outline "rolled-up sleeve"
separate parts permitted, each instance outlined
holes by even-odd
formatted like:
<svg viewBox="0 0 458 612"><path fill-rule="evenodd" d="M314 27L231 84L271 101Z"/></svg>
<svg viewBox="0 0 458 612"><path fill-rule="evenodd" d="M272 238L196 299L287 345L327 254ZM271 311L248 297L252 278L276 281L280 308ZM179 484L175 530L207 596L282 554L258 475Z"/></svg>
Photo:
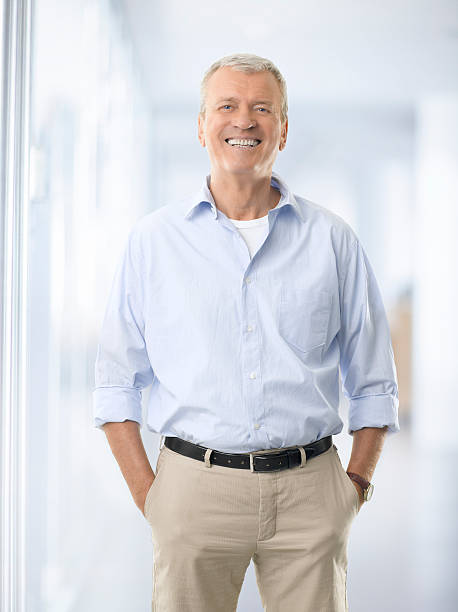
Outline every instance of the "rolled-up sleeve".
<svg viewBox="0 0 458 612"><path fill-rule="evenodd" d="M340 365L343 393L349 400L348 433L352 435L353 431L366 427L383 427L387 424L389 433L394 433L400 430L398 419L398 390L396 369L389 327L381 295L372 267L361 244L356 239L350 247L340 284L341 316L341 325L338 335L340 351Z"/></svg>
<svg viewBox="0 0 458 612"><path fill-rule="evenodd" d="M153 381L154 375L147 353L144 336L143 301L142 270L141 265L142 261L136 233L132 230L128 238L126 246L116 269L101 329L95 364L95 386L93 390L93 411L95 427L100 428L107 422L120 422L132 419L142 425L141 401L142 390Z"/></svg>

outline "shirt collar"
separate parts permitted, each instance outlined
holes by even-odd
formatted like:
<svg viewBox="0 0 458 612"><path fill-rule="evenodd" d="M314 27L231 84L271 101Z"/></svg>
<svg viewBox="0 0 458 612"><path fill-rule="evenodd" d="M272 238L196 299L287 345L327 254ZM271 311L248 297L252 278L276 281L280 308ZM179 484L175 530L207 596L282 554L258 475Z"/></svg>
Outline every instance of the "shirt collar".
<svg viewBox="0 0 458 612"><path fill-rule="evenodd" d="M200 205L205 203L210 205L214 219L216 220L218 212L216 206L213 196L209 188L209 184L211 175L209 173L204 180L200 189L195 195L191 197L191 202L186 207L184 218L188 219L192 214ZM280 191L281 195L280 200L274 209L279 209L284 206L290 205L301 220L305 221L304 215L294 195L285 182L277 173L272 171L271 176L271 185Z"/></svg>

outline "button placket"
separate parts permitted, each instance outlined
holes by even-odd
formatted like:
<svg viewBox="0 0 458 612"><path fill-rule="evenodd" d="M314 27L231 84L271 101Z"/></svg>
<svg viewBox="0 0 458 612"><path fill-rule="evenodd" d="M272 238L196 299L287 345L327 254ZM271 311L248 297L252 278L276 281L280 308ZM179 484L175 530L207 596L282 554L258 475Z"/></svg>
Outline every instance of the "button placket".
<svg viewBox="0 0 458 612"><path fill-rule="evenodd" d="M260 339L258 333L258 318L255 276L252 273L246 276L243 285L242 307L243 321L243 325L246 332L242 337L243 344L242 349L243 356L242 361L245 382L244 387L245 388L246 408L254 432L261 429L261 420L263 415L258 413L259 407L263 405L260 400L261 392L260 367L261 362L260 347ZM265 443L261 439L260 443Z"/></svg>

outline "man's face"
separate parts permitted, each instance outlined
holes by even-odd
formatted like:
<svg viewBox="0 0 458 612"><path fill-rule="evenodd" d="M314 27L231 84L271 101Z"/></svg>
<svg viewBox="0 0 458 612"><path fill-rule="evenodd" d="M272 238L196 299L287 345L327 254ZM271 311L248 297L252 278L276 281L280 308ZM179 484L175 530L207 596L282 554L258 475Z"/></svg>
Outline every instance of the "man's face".
<svg viewBox="0 0 458 612"><path fill-rule="evenodd" d="M248 74L228 67L218 69L209 79L207 88L205 119L198 117L198 133L200 144L207 147L212 169L231 174L250 174L254 176L270 176L277 153L285 147L288 127L288 122L281 124L281 97L279 85L272 73L266 71ZM249 139L250 143L238 144L233 141ZM260 141L255 144L253 140Z"/></svg>

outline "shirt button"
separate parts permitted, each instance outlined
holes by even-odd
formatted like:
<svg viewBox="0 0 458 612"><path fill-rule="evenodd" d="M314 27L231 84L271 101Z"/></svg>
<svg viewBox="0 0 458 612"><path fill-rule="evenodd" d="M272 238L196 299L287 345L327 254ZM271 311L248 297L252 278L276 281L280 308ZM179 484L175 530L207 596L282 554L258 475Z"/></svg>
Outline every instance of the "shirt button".
<svg viewBox="0 0 458 612"><path fill-rule="evenodd" d="M246 281L247 284L251 282L251 278L249 276L248 278L247 276Z"/></svg>
<svg viewBox="0 0 458 612"><path fill-rule="evenodd" d="M260 424L259 423L255 423L257 424L254 424L255 429L259 429L260 428Z"/></svg>
<svg viewBox="0 0 458 612"><path fill-rule="evenodd" d="M249 330L249 332L253 330L252 326L248 325L247 330L248 332Z"/></svg>
<svg viewBox="0 0 458 612"><path fill-rule="evenodd" d="M251 373L250 374L250 379L252 379L256 378L256 374L257 373L253 372Z"/></svg>

